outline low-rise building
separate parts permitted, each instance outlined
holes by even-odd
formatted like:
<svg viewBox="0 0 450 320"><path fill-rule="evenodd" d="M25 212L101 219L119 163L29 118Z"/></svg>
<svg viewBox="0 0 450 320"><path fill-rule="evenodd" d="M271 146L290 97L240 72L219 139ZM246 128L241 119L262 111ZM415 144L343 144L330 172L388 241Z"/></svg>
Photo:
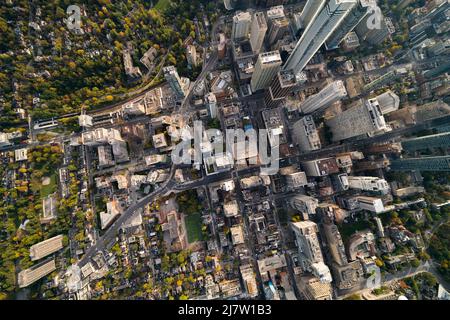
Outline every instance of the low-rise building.
<svg viewBox="0 0 450 320"><path fill-rule="evenodd" d="M204 162L205 170L207 175L216 174L222 172L229 171L234 165L233 157L230 153L226 152L226 153L217 154L217 155L204 158Z"/></svg>
<svg viewBox="0 0 450 320"><path fill-rule="evenodd" d="M27 152L27 148L22 148L14 151L15 159L16 162L21 161L26 161L28 159Z"/></svg>
<svg viewBox="0 0 450 320"><path fill-rule="evenodd" d="M151 166L160 163L166 163L168 159L167 155L163 155L153 154L154 155L145 156L144 160L145 160L147 166Z"/></svg>
<svg viewBox="0 0 450 320"><path fill-rule="evenodd" d="M122 111L123 113L128 115L135 116L144 115L146 112L146 110L144 102L144 98L142 98L127 103L122 107Z"/></svg>
<svg viewBox="0 0 450 320"><path fill-rule="evenodd" d="M372 197L358 196L356 198L361 209L376 213L381 213L385 211L385 208L382 200L379 198Z"/></svg>
<svg viewBox="0 0 450 320"><path fill-rule="evenodd" d="M236 200L234 200L224 203L223 207L224 211L224 215L227 217L231 217L238 216L239 214L239 208L238 204Z"/></svg>
<svg viewBox="0 0 450 320"><path fill-rule="evenodd" d="M348 255L350 261L354 261L359 258L363 259L372 256L376 254L375 242L375 238L371 231L362 231L356 233L352 235L348 241L347 251Z"/></svg>
<svg viewBox="0 0 450 320"><path fill-rule="evenodd" d="M256 280L256 276L252 266L249 264L245 264L247 265L242 265L240 268L241 275L247 295L251 298L254 298L258 296L259 292Z"/></svg>
<svg viewBox="0 0 450 320"><path fill-rule="evenodd" d="M287 187L291 190L294 190L298 188L306 186L308 183L307 178L305 172L299 171L295 172L289 173L285 175Z"/></svg>
<svg viewBox="0 0 450 320"><path fill-rule="evenodd" d="M219 284L223 299L227 299L238 296L242 294L242 291L239 279L235 279L231 280L225 280L220 282Z"/></svg>
<svg viewBox="0 0 450 320"><path fill-rule="evenodd" d="M98 165L100 169L113 166L115 163L111 146L107 145L102 145L97 148L98 156Z"/></svg>
<svg viewBox="0 0 450 320"><path fill-rule="evenodd" d="M160 148L164 148L168 146L168 143L164 133L160 133L162 134L157 134L152 137L153 141L153 143L154 147L159 149Z"/></svg>
<svg viewBox="0 0 450 320"><path fill-rule="evenodd" d="M425 188L420 186L411 186L407 187L398 189L394 189L393 192L394 195L400 197L400 198L422 193L425 193Z"/></svg>
<svg viewBox="0 0 450 320"><path fill-rule="evenodd" d="M237 245L245 243L244 232L242 225L237 225L239 226L234 226L230 228L231 236L233 245Z"/></svg>
<svg viewBox="0 0 450 320"><path fill-rule="evenodd" d="M42 216L40 220L41 223L48 223L54 219L56 218L57 208L57 202L55 194L51 194L43 199L42 202L42 208L43 212Z"/></svg>
<svg viewBox="0 0 450 320"><path fill-rule="evenodd" d="M390 189L389 185L386 180L377 177L361 176L348 176L349 188L354 189L366 191L370 191L383 193L387 193Z"/></svg>
<svg viewBox="0 0 450 320"><path fill-rule="evenodd" d="M168 248L167 248L169 252L175 252L186 249L187 247L186 231L183 225L181 215L175 211L172 211L167 214L165 222L162 223L162 229L163 233L164 241Z"/></svg>
<svg viewBox="0 0 450 320"><path fill-rule="evenodd" d="M107 212L100 212L100 216L101 228L103 230L107 228L113 221L116 217L118 217L121 213L119 209L118 201L115 199L106 204L107 208Z"/></svg>
<svg viewBox="0 0 450 320"><path fill-rule="evenodd" d="M303 213L305 217L309 218L309 215L314 215L319 202L318 200L312 197L305 195L297 195L290 199L289 203L291 207Z"/></svg>
<svg viewBox="0 0 450 320"><path fill-rule="evenodd" d="M278 254L279 255L272 255L274 256L264 258L257 261L259 272L261 276L263 282L266 282L273 278L271 275L279 269L281 269L287 266L286 259L285 255L281 254L282 255Z"/></svg>
<svg viewBox="0 0 450 320"><path fill-rule="evenodd" d="M339 168L335 159L336 158L324 158L320 159L302 162L302 166L307 175L313 177L320 177L325 176L339 172Z"/></svg>
<svg viewBox="0 0 450 320"><path fill-rule="evenodd" d="M314 276L301 276L297 282L297 285L300 291L306 300L332 300L332 287L331 283L322 281L318 278Z"/></svg>
<svg viewBox="0 0 450 320"><path fill-rule="evenodd" d="M135 80L138 78L142 77L142 74L139 68L139 67L134 66L133 63L131 55L129 50L123 50L123 59L125 71L126 74L130 80Z"/></svg>
<svg viewBox="0 0 450 320"><path fill-rule="evenodd" d="M245 178L240 179L240 185L241 189L249 189L259 187L263 185L269 185L270 183L270 179L268 176L262 175L264 176L253 176Z"/></svg>

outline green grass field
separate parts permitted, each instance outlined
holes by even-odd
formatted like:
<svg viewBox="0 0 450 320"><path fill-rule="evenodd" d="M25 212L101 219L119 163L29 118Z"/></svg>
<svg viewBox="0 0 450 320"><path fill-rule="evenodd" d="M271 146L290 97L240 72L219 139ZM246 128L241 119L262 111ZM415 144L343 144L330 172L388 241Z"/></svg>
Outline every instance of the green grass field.
<svg viewBox="0 0 450 320"><path fill-rule="evenodd" d="M164 11L170 4L170 0L158 0L158 1L154 7L154 9L155 9L159 11Z"/></svg>
<svg viewBox="0 0 450 320"><path fill-rule="evenodd" d="M34 192L38 192L39 191L41 199L42 198L44 198L53 193L57 190L57 181L56 172L50 176L50 184L46 185L42 185L41 181L32 181L31 184L31 188Z"/></svg>
<svg viewBox="0 0 450 320"><path fill-rule="evenodd" d="M194 214L185 215L185 226L186 224L188 242L191 243L203 240L202 232L201 228L202 224L202 221L200 213L192 213Z"/></svg>

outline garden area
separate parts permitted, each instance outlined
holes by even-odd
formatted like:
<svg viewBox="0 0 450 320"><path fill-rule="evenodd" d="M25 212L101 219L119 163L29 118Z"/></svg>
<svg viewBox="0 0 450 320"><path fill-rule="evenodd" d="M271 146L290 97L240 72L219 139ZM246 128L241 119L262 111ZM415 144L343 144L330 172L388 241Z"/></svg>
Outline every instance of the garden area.
<svg viewBox="0 0 450 320"><path fill-rule="evenodd" d="M201 241L203 240L203 236L201 228L202 226L202 219L200 213L191 213L193 214L186 215L184 216L187 233L188 242L193 243L197 241Z"/></svg>
<svg viewBox="0 0 450 320"><path fill-rule="evenodd" d="M54 173L49 176L44 177L41 179L33 179L31 182L31 187L32 191L39 194L41 198L44 198L57 191L57 180L56 173Z"/></svg>
<svg viewBox="0 0 450 320"><path fill-rule="evenodd" d="M340 224L337 225L342 238L345 243L355 232L366 230L368 229L372 229L372 223L366 220L361 220L350 223L346 223Z"/></svg>
<svg viewBox="0 0 450 320"><path fill-rule="evenodd" d="M440 265L438 269L444 277L446 281L450 281L450 267L449 269L450 253L449 249L450 243L450 222L447 223L440 226L436 233L432 237L430 243L429 252L435 261L437 261Z"/></svg>
<svg viewBox="0 0 450 320"><path fill-rule="evenodd" d="M170 0L158 0L158 1L154 7L154 9L155 9L161 12L165 11L170 5Z"/></svg>

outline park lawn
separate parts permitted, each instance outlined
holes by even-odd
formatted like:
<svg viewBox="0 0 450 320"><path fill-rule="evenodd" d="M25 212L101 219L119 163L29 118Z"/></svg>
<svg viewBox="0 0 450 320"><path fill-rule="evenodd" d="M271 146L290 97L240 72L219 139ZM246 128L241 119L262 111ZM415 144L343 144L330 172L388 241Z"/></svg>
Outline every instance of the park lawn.
<svg viewBox="0 0 450 320"><path fill-rule="evenodd" d="M40 198L44 198L53 193L57 190L57 180L56 173L53 173L50 177L50 184L43 186L40 179L36 181L33 180L31 183L31 189L35 192L40 192Z"/></svg>
<svg viewBox="0 0 450 320"><path fill-rule="evenodd" d="M154 9L158 10L158 11L162 12L166 9L167 9L170 4L170 0L158 0L158 1L154 7Z"/></svg>
<svg viewBox="0 0 450 320"><path fill-rule="evenodd" d="M203 240L202 230L201 229L202 225L202 221L200 213L193 213L188 215L184 215L185 223L187 231L187 236L189 244L190 243Z"/></svg>

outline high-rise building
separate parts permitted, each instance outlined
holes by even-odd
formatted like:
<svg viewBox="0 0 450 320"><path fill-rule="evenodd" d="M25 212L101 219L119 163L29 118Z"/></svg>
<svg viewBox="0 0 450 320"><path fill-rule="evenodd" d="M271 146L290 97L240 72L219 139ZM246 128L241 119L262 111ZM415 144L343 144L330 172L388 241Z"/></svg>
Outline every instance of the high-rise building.
<svg viewBox="0 0 450 320"><path fill-rule="evenodd" d="M258 296L258 287L256 281L256 276L254 272L253 268L251 264L247 264L245 265L241 265L240 267L240 271L242 279L244 283L244 286L249 297L254 298Z"/></svg>
<svg viewBox="0 0 450 320"><path fill-rule="evenodd" d="M326 0L307 0L307 2L304 7L300 17L301 24L303 29L306 29L319 14L324 6L326 2Z"/></svg>
<svg viewBox="0 0 450 320"><path fill-rule="evenodd" d="M444 34L450 30L449 18L450 14L450 2L448 1L443 3L438 7L430 13L428 18L431 20L433 27L433 31L437 34L439 35Z"/></svg>
<svg viewBox="0 0 450 320"><path fill-rule="evenodd" d="M356 27L355 31L361 41L366 41L372 45L379 45L390 35L386 20L384 16L379 17L376 19L380 19L380 26L375 26L371 24L372 15L369 14L364 17Z"/></svg>
<svg viewBox="0 0 450 320"><path fill-rule="evenodd" d="M265 4L266 7L280 6L286 3L288 1L286 0L261 0L260 2L266 3Z"/></svg>
<svg viewBox="0 0 450 320"><path fill-rule="evenodd" d="M205 97L206 103L207 104L211 119L212 118L216 118L217 116L217 99L214 93L210 92L212 93L208 93Z"/></svg>
<svg viewBox="0 0 450 320"><path fill-rule="evenodd" d="M285 17L281 17L283 18L278 18L271 21L270 27L268 35L268 42L271 47L274 44L279 40L283 38L283 36L289 33L289 20Z"/></svg>
<svg viewBox="0 0 450 320"><path fill-rule="evenodd" d="M444 40L440 40L436 42L434 42L436 43L427 49L429 50L427 50L430 55L433 56L445 55L450 53L450 39L446 39Z"/></svg>
<svg viewBox="0 0 450 320"><path fill-rule="evenodd" d="M234 7L236 0L223 0L224 5L227 11L228 9L229 11L234 9Z"/></svg>
<svg viewBox="0 0 450 320"><path fill-rule="evenodd" d="M374 219L376 223L377 227L377 232L378 236L382 238L385 237L385 234L383 225L381 219L379 217L375 217Z"/></svg>
<svg viewBox="0 0 450 320"><path fill-rule="evenodd" d="M382 94L375 97L379 104L381 111L383 115L397 110L399 109L400 102L400 98L393 92L390 89Z"/></svg>
<svg viewBox="0 0 450 320"><path fill-rule="evenodd" d="M324 235L326 240L328 255L331 261L330 265L332 270L334 283L338 289L349 289L354 287L359 284L363 275L362 267L360 262L356 261L349 263L345 251L345 246L337 226L333 223L329 221L325 221L323 224Z"/></svg>
<svg viewBox="0 0 450 320"><path fill-rule="evenodd" d="M232 32L232 40L239 40L247 38L249 33L252 20L251 14L248 12L239 12L234 15L233 19Z"/></svg>
<svg viewBox="0 0 450 320"><path fill-rule="evenodd" d="M293 126L292 135L293 140L299 147L302 152L317 150L321 148L321 142L318 133L317 129L312 116L306 116L296 122Z"/></svg>
<svg viewBox="0 0 450 320"><path fill-rule="evenodd" d="M412 151L425 150L431 148L446 148L450 147L450 132L446 132L442 133L436 134L420 137L418 137L402 141L401 144L403 149L408 151Z"/></svg>
<svg viewBox="0 0 450 320"><path fill-rule="evenodd" d="M372 99L368 100L365 100L353 107L326 121L326 123L330 129L333 135L332 140L335 141L339 141L363 135L369 135L384 130L388 130L386 123L376 99Z"/></svg>
<svg viewBox="0 0 450 320"><path fill-rule="evenodd" d="M175 67L176 66L167 66L163 68L163 73L166 80L169 84L172 89L176 94L179 98L184 98L186 94L186 85L180 77Z"/></svg>
<svg viewBox="0 0 450 320"><path fill-rule="evenodd" d="M290 199L289 203L292 208L306 214L306 216L313 215L316 213L316 209L318 206L318 200L312 197L305 195L303 195L299 194Z"/></svg>
<svg viewBox="0 0 450 320"><path fill-rule="evenodd" d="M324 263L321 247L317 236L318 230L317 224L311 221L302 221L293 223L291 225L295 235L298 248L301 267L304 272L318 273L320 274L314 274L319 277L322 282L331 282L332 280L330 271Z"/></svg>
<svg viewBox="0 0 450 320"><path fill-rule="evenodd" d="M197 54L196 49L194 45L188 45L186 49L186 55L187 61L190 66L197 66Z"/></svg>
<svg viewBox="0 0 450 320"><path fill-rule="evenodd" d="M450 70L450 61L448 61L441 64L436 67L431 69L424 72L424 77L428 79L434 78Z"/></svg>
<svg viewBox="0 0 450 320"><path fill-rule="evenodd" d="M324 223L323 227L325 239L327 243L329 251L329 255L332 261L332 266L337 265L342 266L348 264L348 260L345 251L345 247L340 233L337 226L333 223L327 218L323 218Z"/></svg>
<svg viewBox="0 0 450 320"><path fill-rule="evenodd" d="M281 57L278 51L272 51L268 52L259 54L254 70L251 81L251 88L253 92L266 88L267 88L272 80L277 74L282 63Z"/></svg>
<svg viewBox="0 0 450 320"><path fill-rule="evenodd" d="M38 260L47 256L63 248L63 235L60 235L53 237L38 243L30 247L30 257L32 261Z"/></svg>
<svg viewBox="0 0 450 320"><path fill-rule="evenodd" d="M390 168L395 171L450 171L450 156L433 156L435 157L430 157L412 158L392 160Z"/></svg>
<svg viewBox="0 0 450 320"><path fill-rule="evenodd" d="M349 188L361 190L366 191L372 191L376 192L387 193L390 189L389 185L386 180L377 177L359 176L348 176Z"/></svg>
<svg viewBox="0 0 450 320"><path fill-rule="evenodd" d="M434 7L425 17L425 18L430 19L432 19L439 15L443 14L444 13L450 9L450 0L443 0L439 1L442 2L439 4L434 6Z"/></svg>
<svg viewBox="0 0 450 320"><path fill-rule="evenodd" d="M301 12L294 12L292 17L293 23L293 29L295 34L296 34L302 29Z"/></svg>
<svg viewBox="0 0 450 320"><path fill-rule="evenodd" d="M56 270L56 266L55 259L52 259L47 261L47 260L40 263L28 269L21 271L18 275L18 284L21 289L28 286L45 276Z"/></svg>
<svg viewBox="0 0 450 320"><path fill-rule="evenodd" d="M264 41L264 39L267 29L267 25L265 17L263 12L256 12L253 16L250 33L250 42L253 52L259 54Z"/></svg>
<svg viewBox="0 0 450 320"><path fill-rule="evenodd" d="M345 17L356 4L356 0L330 0L325 5L315 19L308 26L291 54L286 62L284 69L293 69L295 73L301 72L307 64L332 33L340 24ZM315 2L317 0L310 0Z"/></svg>
<svg viewBox="0 0 450 320"><path fill-rule="evenodd" d="M344 19L341 24L333 33L328 39L325 44L328 50L336 49L348 33L352 31L358 24L363 19L368 15L370 11L369 9L376 6L376 0L358 0L358 2Z"/></svg>
<svg viewBox="0 0 450 320"><path fill-rule="evenodd" d="M332 104L347 96L347 92L344 84L342 80L338 80L331 83L326 86L318 93L309 97L301 104L300 108L303 114L310 114L319 111L323 110Z"/></svg>
<svg viewBox="0 0 450 320"><path fill-rule="evenodd" d="M306 82L307 78L305 73L301 73L296 75L292 70L280 70L277 75L273 80L265 94L265 97L264 97L266 105L271 108L276 107L280 103L300 85L305 82Z"/></svg>
<svg viewBox="0 0 450 320"><path fill-rule="evenodd" d="M223 60L225 58L227 51L227 44L225 35L222 33L220 33L219 36L219 42L217 50L218 52L218 56L219 60Z"/></svg>

